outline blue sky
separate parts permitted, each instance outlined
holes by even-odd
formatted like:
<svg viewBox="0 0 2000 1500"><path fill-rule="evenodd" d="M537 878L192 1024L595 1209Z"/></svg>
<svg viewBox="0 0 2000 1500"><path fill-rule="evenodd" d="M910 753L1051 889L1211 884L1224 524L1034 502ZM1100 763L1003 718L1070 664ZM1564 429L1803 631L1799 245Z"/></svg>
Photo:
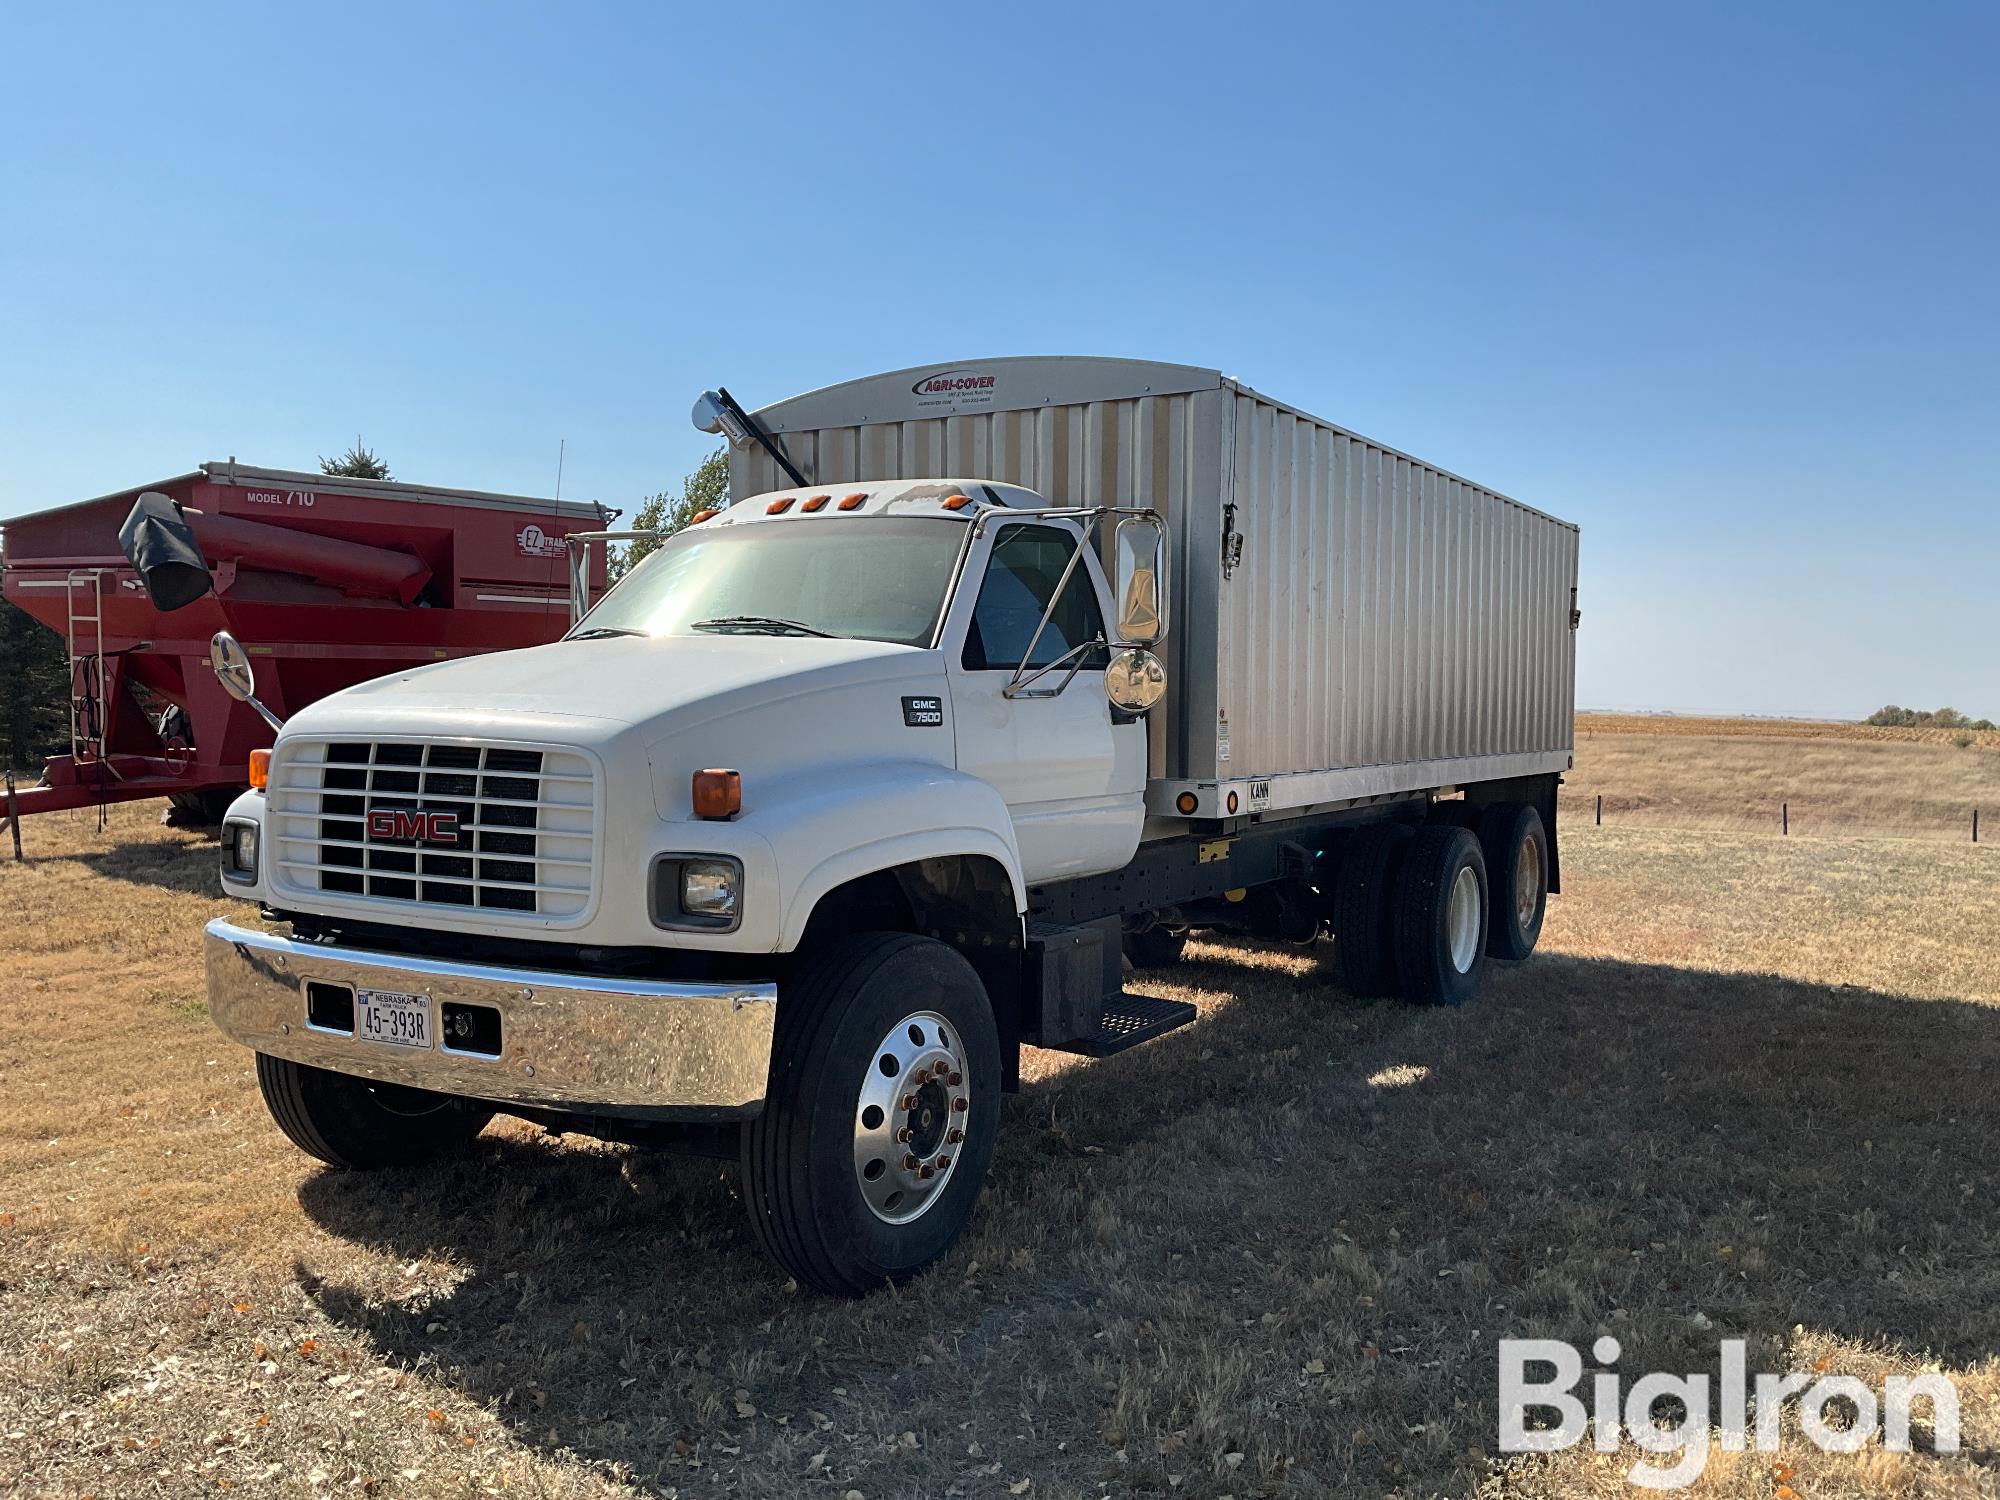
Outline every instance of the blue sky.
<svg viewBox="0 0 2000 1500"><path fill-rule="evenodd" d="M302 468L361 434L404 478L547 494L566 438L565 493L625 507L678 479L706 450L685 414L695 392L722 381L750 405L882 368L1014 353L1113 353L1203 364L1583 524L1579 699L1586 705L1859 715L1887 700L2000 716L2000 379L1996 379L2000 10L1978 5L1241 7L813 6L0 7L0 519L227 457Z"/></svg>

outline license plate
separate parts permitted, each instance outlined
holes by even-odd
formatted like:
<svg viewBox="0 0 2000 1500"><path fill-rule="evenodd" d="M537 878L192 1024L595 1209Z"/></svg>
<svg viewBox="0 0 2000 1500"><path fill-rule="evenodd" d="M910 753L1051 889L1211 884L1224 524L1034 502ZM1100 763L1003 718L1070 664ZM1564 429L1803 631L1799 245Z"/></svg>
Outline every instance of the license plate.
<svg viewBox="0 0 2000 1500"><path fill-rule="evenodd" d="M433 1047L430 1000L425 996L360 988L357 992L357 1034L362 1039L396 1046L428 1049Z"/></svg>

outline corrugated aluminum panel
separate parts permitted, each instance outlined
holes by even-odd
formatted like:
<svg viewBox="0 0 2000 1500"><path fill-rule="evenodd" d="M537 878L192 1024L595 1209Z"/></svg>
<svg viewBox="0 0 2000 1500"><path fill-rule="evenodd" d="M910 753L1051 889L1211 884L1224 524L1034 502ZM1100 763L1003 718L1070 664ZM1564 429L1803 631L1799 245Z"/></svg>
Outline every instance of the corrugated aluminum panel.
<svg viewBox="0 0 2000 1500"><path fill-rule="evenodd" d="M1427 465L1239 388L1234 391L1231 485L1242 558L1221 586L1217 640L1217 745L1214 766L1204 768L1197 744L1189 762L1195 777L1268 778L1309 770L1439 762L1570 750L1576 528Z"/></svg>
<svg viewBox="0 0 2000 1500"><path fill-rule="evenodd" d="M1273 785L1271 807L1496 775L1559 766L1570 752L1577 530L1505 497L1259 395L1209 369L1119 360L1013 359L874 375L766 407L756 415L813 485L914 478L988 479L1030 487L1057 505L1150 504L1168 517L1175 544L1169 697L1151 719L1153 776L1207 783L1294 777L1293 788ZM760 448L731 450L731 493L738 498L791 483ZM1224 575L1223 515L1232 502L1242 559Z"/></svg>

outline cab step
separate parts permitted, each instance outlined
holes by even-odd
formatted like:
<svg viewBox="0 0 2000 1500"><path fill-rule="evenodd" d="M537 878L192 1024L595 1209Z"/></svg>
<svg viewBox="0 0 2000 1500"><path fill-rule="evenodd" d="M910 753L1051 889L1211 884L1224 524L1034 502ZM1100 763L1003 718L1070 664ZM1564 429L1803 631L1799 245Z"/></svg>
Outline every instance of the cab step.
<svg viewBox="0 0 2000 1500"><path fill-rule="evenodd" d="M1095 1058L1102 1058L1124 1051L1172 1031L1195 1020L1199 1012L1191 1003L1157 999L1124 992L1106 1002L1098 1031L1062 1044L1057 1048Z"/></svg>

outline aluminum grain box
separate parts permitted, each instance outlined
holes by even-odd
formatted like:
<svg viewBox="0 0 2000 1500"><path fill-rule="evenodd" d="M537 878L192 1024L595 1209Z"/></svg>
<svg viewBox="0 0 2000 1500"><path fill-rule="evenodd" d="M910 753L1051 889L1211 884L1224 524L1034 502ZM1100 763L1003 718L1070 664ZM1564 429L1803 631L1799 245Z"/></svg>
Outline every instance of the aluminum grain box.
<svg viewBox="0 0 2000 1500"><path fill-rule="evenodd" d="M1293 808L1567 769L1572 752L1578 528L1476 484L1267 397L1213 369L1116 359L1033 357L912 368L842 383L768 406L754 414L813 485L914 478L980 478L1025 485L1060 505L1151 504L1169 518L1175 546L1168 699L1151 717L1149 807L1168 815L1180 790L1196 790L1204 817L1225 812ZM761 448L731 449L731 492L736 498L791 484Z"/></svg>

